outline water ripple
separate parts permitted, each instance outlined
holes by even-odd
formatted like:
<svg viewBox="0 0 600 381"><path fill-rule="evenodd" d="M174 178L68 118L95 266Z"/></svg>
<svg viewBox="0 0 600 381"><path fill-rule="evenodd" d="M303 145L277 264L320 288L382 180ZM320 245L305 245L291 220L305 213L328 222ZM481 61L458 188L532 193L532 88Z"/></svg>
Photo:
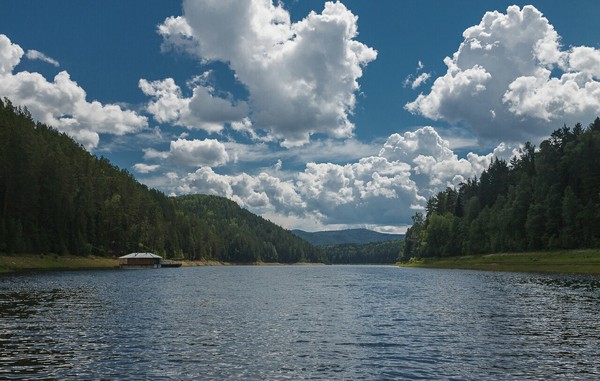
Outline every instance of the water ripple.
<svg viewBox="0 0 600 381"><path fill-rule="evenodd" d="M596 321L600 310L600 281L597 277L412 269L368 266L284 267L217 267L127 271L111 271L34 274L0 278L0 379L152 379L163 380L228 379L261 380L331 380L419 379L466 380L499 379L600 379L600 334Z"/></svg>

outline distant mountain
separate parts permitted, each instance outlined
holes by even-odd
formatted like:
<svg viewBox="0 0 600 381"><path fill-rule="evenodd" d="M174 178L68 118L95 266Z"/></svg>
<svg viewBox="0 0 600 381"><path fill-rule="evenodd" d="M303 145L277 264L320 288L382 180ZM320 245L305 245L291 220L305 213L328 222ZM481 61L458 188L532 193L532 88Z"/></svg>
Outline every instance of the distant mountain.
<svg viewBox="0 0 600 381"><path fill-rule="evenodd" d="M292 230L292 233L305 240L315 245L351 244L362 244L395 240L399 240L404 238L404 234L391 234L381 233L366 229L347 229L345 230L312 232L308 232L301 230Z"/></svg>

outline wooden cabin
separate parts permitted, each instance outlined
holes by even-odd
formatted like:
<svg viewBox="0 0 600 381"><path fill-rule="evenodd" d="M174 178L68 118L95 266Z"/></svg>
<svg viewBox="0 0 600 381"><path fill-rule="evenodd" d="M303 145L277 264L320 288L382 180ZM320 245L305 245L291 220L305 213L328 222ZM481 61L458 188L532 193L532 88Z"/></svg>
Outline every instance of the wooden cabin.
<svg viewBox="0 0 600 381"><path fill-rule="evenodd" d="M119 257L119 263L121 268L161 268L161 257L152 253L131 253L124 256Z"/></svg>

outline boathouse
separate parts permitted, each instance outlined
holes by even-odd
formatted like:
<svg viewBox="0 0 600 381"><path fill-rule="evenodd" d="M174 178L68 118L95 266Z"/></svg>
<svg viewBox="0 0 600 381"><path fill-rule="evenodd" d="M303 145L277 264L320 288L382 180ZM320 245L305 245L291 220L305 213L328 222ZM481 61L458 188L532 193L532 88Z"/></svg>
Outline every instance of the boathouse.
<svg viewBox="0 0 600 381"><path fill-rule="evenodd" d="M152 253L131 253L124 256L119 257L120 267L125 268L161 268L161 257Z"/></svg>

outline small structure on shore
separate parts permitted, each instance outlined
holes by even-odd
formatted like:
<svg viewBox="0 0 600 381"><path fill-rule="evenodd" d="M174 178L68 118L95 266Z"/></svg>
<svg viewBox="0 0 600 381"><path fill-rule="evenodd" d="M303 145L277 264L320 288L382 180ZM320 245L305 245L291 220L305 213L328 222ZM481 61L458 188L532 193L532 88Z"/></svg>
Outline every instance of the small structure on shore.
<svg viewBox="0 0 600 381"><path fill-rule="evenodd" d="M119 257L120 268L161 268L161 264L162 258L159 256L152 253L131 253L124 256Z"/></svg>

